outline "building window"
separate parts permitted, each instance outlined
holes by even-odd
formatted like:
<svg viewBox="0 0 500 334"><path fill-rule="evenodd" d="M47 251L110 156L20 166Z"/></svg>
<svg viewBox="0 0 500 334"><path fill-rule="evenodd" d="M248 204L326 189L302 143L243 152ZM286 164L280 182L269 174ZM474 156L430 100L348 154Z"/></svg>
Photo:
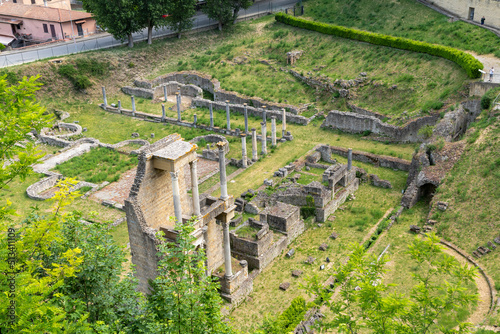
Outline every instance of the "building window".
<svg viewBox="0 0 500 334"><path fill-rule="evenodd" d="M36 4L36 0L31 0L31 4Z"/></svg>
<svg viewBox="0 0 500 334"><path fill-rule="evenodd" d="M44 33L48 33L48 28L47 24L43 24L43 27Z"/></svg>
<svg viewBox="0 0 500 334"><path fill-rule="evenodd" d="M17 0L13 0L13 3L17 3Z"/></svg>

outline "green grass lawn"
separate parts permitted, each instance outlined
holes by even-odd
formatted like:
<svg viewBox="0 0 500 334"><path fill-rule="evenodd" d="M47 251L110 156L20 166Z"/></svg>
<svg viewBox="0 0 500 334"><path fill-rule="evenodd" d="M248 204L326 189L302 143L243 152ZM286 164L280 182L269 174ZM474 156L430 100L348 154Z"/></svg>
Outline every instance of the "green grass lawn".
<svg viewBox="0 0 500 334"><path fill-rule="evenodd" d="M375 32L454 47L465 50L470 50L482 54L493 53L500 58L500 51L498 47L499 38L488 30L460 21L451 22L447 17L413 0L401 0L395 1L373 0L344 1L340 0L306 0L305 5L305 16L323 22Z"/></svg>
<svg viewBox="0 0 500 334"><path fill-rule="evenodd" d="M94 183L100 183L104 181L113 182L117 181L120 177L122 173L138 165L136 156L130 156L121 154L116 151L100 147L101 148L96 148L80 156L75 157L53 168L66 177L76 178L78 180Z"/></svg>

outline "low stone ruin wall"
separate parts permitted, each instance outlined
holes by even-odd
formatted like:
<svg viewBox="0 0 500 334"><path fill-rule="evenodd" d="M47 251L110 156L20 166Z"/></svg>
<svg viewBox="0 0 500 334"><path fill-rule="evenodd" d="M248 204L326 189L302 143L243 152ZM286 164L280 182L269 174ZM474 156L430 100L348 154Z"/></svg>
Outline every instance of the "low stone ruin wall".
<svg viewBox="0 0 500 334"><path fill-rule="evenodd" d="M380 155L359 151L353 150L352 155L353 160L359 161L376 165L377 166L400 170L405 171L410 171L411 161L393 157ZM326 145L321 145L317 150L322 154L322 160L327 161L326 158L331 156L332 153L347 158L348 153L348 149L341 147L332 146Z"/></svg>
<svg viewBox="0 0 500 334"><path fill-rule="evenodd" d="M29 186L26 191L28 197L34 200L45 200L50 198L54 195L50 194L42 195L39 194L55 186L59 180L64 177L60 174L56 173L48 172L48 177L44 178L37 182Z"/></svg>
<svg viewBox="0 0 500 334"><path fill-rule="evenodd" d="M464 134L468 127L477 117L481 112L480 100L472 100L461 103L459 107L456 110L446 113L444 117L438 122L433 130L433 137L443 137L445 141L449 141L449 142L457 140L463 134Z"/></svg>
<svg viewBox="0 0 500 334"><path fill-rule="evenodd" d="M225 143L224 148L225 156L229 153L230 148L229 147L229 143L225 137L221 135L211 134L208 135L195 137L189 142L198 144L199 140L204 140L208 143L214 143L223 142ZM218 161L219 157L218 147L212 148L214 149L204 148L202 152L202 157L209 160Z"/></svg>
<svg viewBox="0 0 500 334"><path fill-rule="evenodd" d="M380 135L389 137L397 141L404 142L417 142L421 140L418 131L421 127L428 125L434 125L439 118L438 114L422 117L409 122L404 127L399 127L382 122L381 120L375 117L362 115L351 112L343 112L335 110L329 112L321 127L330 128L352 133L362 133L366 131Z"/></svg>
<svg viewBox="0 0 500 334"><path fill-rule="evenodd" d="M183 96L198 97L203 95L202 89L194 85L189 84L187 85L172 81L152 88L136 87L132 87L128 86L122 87L122 90L125 94L132 95L143 98L152 99L158 98L164 96L164 92L163 87L165 86L167 91L167 95L172 95L176 92L180 91L181 95Z"/></svg>
<svg viewBox="0 0 500 334"><path fill-rule="evenodd" d="M134 86L149 91L155 90L159 87L171 82L175 82L184 85L193 85L209 92L214 95L214 100L224 102L228 100L233 104L241 104L246 103L250 106L253 106L259 108L265 105L270 110L280 110L284 108L289 112L295 114L299 114L299 109L295 106L287 104L277 103L266 101L260 98L250 97L244 96L235 92L226 91L220 88L220 82L208 75L193 71L184 71L180 72L176 72L164 75L150 81L140 80L134 80ZM162 96L163 92L161 87L161 91L158 96ZM142 90L138 90L137 93L142 93ZM127 89L132 87L123 87ZM186 94L189 96L195 96L193 95ZM181 94L186 95L182 91Z"/></svg>
<svg viewBox="0 0 500 334"><path fill-rule="evenodd" d="M200 98L194 98L192 101L192 106L197 107L209 108L209 106L211 103L214 109L222 110L226 110L226 103L218 101L212 101ZM303 116L297 115L286 111L286 122L291 123L303 125L309 125L310 119ZM282 121L282 110L266 110L266 119L270 120L272 116L275 116L277 120ZM250 115L261 118L263 117L262 109L249 106L247 106L247 113ZM230 111L240 114L244 114L244 108L245 108L243 104L233 104L229 103Z"/></svg>
<svg viewBox="0 0 500 334"><path fill-rule="evenodd" d="M364 109L354 105L354 104L347 103L348 108L353 112L359 114L367 116L372 116L381 120L388 120L391 118L390 117L371 111Z"/></svg>
<svg viewBox="0 0 500 334"><path fill-rule="evenodd" d="M355 178L347 187L342 189L335 194L333 199L323 208L317 208L315 214L316 212L316 218L318 222L324 222L332 214L337 210L340 205L344 203L349 195L354 193L359 187L359 179Z"/></svg>

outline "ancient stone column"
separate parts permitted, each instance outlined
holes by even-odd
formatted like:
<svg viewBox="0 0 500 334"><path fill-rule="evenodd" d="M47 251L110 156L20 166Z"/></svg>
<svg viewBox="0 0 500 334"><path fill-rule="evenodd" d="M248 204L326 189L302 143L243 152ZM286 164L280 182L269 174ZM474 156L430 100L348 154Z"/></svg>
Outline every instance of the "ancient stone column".
<svg viewBox="0 0 500 334"><path fill-rule="evenodd" d="M194 114L194 122L193 122L196 127L197 121L197 116L198 115Z"/></svg>
<svg viewBox="0 0 500 334"><path fill-rule="evenodd" d="M103 103L105 107L109 104L107 104L106 91L104 86L102 86L103 102Z"/></svg>
<svg viewBox="0 0 500 334"><path fill-rule="evenodd" d="M246 141L246 134L242 134L241 136L242 148L242 167L245 168L247 167L247 158Z"/></svg>
<svg viewBox="0 0 500 334"><path fill-rule="evenodd" d="M224 142L218 142L217 144L219 156L220 181L221 193L221 199L226 200L229 196L228 197L227 187L226 174L225 157L224 146L225 146Z"/></svg>
<svg viewBox="0 0 500 334"><path fill-rule="evenodd" d="M164 100L164 102L167 102L167 87L165 86L163 86Z"/></svg>
<svg viewBox="0 0 500 334"><path fill-rule="evenodd" d="M201 215L200 208L200 203L198 185L197 164L197 160L193 160L195 161L190 162L190 166L192 190L193 210L193 215L197 216L197 217Z"/></svg>
<svg viewBox="0 0 500 334"><path fill-rule="evenodd" d="M135 98L133 94L131 97L132 109L132 115L135 116L136 108L135 102Z"/></svg>
<svg viewBox="0 0 500 334"><path fill-rule="evenodd" d="M121 108L122 108L121 104L121 100L118 100L118 112L122 113L121 112Z"/></svg>
<svg viewBox="0 0 500 334"><path fill-rule="evenodd" d="M244 105L244 110L245 126L245 134L248 134L248 118L247 103L242 104Z"/></svg>
<svg viewBox="0 0 500 334"><path fill-rule="evenodd" d="M266 124L265 122L261 122L261 133L262 131L261 138L261 154L263 155L267 155L267 133Z"/></svg>
<svg viewBox="0 0 500 334"><path fill-rule="evenodd" d="M286 111L283 107L282 114L282 137L284 137L286 133Z"/></svg>
<svg viewBox="0 0 500 334"><path fill-rule="evenodd" d="M266 123L267 123L267 111L266 106L262 106L262 112L263 122Z"/></svg>
<svg viewBox="0 0 500 334"><path fill-rule="evenodd" d="M229 104L229 100L226 100L226 110L227 126L227 130L231 130L230 121L230 113Z"/></svg>
<svg viewBox="0 0 500 334"><path fill-rule="evenodd" d="M214 126L213 110L213 106L211 101L209 105L210 119L210 127L213 128Z"/></svg>
<svg viewBox="0 0 500 334"><path fill-rule="evenodd" d="M232 273L231 256L230 243L229 226L229 222L222 222L223 229L224 251L225 272L225 276L230 278L233 274Z"/></svg>
<svg viewBox="0 0 500 334"><path fill-rule="evenodd" d="M347 170L350 171L352 167L352 150L350 147L348 150L348 159Z"/></svg>
<svg viewBox="0 0 500 334"><path fill-rule="evenodd" d="M254 128L252 128L252 159L254 162L258 160L257 147L257 138L256 129Z"/></svg>
<svg viewBox="0 0 500 334"><path fill-rule="evenodd" d="M162 116L161 121L164 122L165 122L166 113L165 108L165 106L162 102Z"/></svg>
<svg viewBox="0 0 500 334"><path fill-rule="evenodd" d="M176 94L177 108L178 118L178 122L182 121L181 120L181 98L179 92L174 93Z"/></svg>
<svg viewBox="0 0 500 334"><path fill-rule="evenodd" d="M174 171L176 172L170 172L171 177L172 181L173 201L174 203L174 210L177 223L182 224L182 211L180 199L179 184L178 180L179 178L179 171Z"/></svg>
<svg viewBox="0 0 500 334"><path fill-rule="evenodd" d="M276 117L274 116L271 117L271 121L272 139L272 146L275 147L276 145Z"/></svg>

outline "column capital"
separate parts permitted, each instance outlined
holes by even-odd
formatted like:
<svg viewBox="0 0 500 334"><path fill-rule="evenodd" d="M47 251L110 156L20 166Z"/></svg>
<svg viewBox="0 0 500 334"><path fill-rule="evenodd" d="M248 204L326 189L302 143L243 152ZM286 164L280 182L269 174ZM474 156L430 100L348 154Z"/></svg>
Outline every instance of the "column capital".
<svg viewBox="0 0 500 334"><path fill-rule="evenodd" d="M199 159L197 158L189 162L190 165L196 166Z"/></svg>
<svg viewBox="0 0 500 334"><path fill-rule="evenodd" d="M224 150L225 143L221 141L220 142L216 142L218 143L216 144L219 150Z"/></svg>
<svg viewBox="0 0 500 334"><path fill-rule="evenodd" d="M178 180L179 175L179 171L173 171L175 172L170 172L170 174L173 180L176 181Z"/></svg>

